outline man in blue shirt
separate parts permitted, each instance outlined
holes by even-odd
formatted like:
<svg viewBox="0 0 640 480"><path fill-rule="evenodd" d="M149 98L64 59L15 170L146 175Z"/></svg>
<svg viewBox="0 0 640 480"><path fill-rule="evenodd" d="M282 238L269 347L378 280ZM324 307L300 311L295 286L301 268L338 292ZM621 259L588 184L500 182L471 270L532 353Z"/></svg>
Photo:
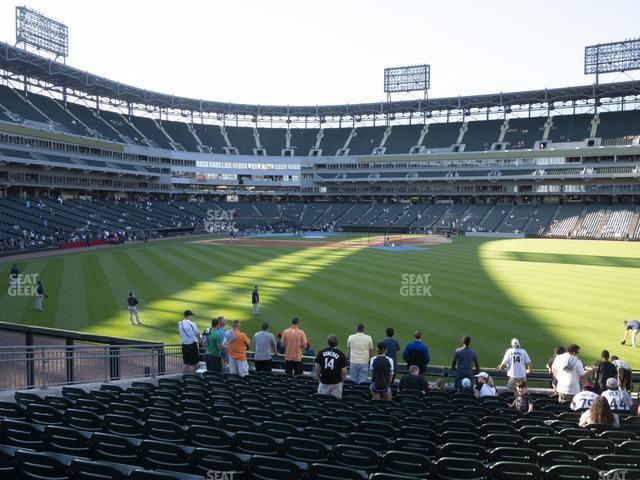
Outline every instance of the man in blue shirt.
<svg viewBox="0 0 640 480"><path fill-rule="evenodd" d="M468 336L464 336L462 340L463 346L459 348L454 352L452 364L452 369L455 369L455 388L458 389L462 388L462 379L472 379L474 375L473 367L475 366L475 374L481 371L477 355L478 354L474 350L470 348L471 338Z"/></svg>
<svg viewBox="0 0 640 480"><path fill-rule="evenodd" d="M400 349L399 342L393 338L395 331L393 328L387 328L385 333L387 338L382 342L386 347L387 351L386 356L392 360L394 369L394 373L397 369L397 354Z"/></svg>
<svg viewBox="0 0 640 480"><path fill-rule="evenodd" d="M403 359L406 361L408 366L414 365L418 367L420 375L424 375L427 366L430 361L430 356L428 348L422 341L422 332L417 330L414 334L415 340L407 345L403 353Z"/></svg>
<svg viewBox="0 0 640 480"><path fill-rule="evenodd" d="M625 331L623 339L620 344L624 345L630 330L632 332L631 339L632 343L632 347L635 347L636 345L635 341L639 331L640 331L640 321L636 320L632 320L628 321L624 321L623 323L625 327Z"/></svg>

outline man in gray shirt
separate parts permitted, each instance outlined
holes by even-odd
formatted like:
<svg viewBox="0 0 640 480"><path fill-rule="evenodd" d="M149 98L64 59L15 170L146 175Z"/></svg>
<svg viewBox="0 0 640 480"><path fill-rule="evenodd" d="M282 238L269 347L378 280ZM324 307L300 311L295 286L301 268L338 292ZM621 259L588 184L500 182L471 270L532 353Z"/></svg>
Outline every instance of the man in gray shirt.
<svg viewBox="0 0 640 480"><path fill-rule="evenodd" d="M275 336L267 330L269 330L269 324L265 322L262 325L262 330L254 335L254 350L255 348L254 360L256 372L271 372L272 368L272 363L271 354L277 354Z"/></svg>
<svg viewBox="0 0 640 480"><path fill-rule="evenodd" d="M467 378L471 383L473 380L475 366L475 373L480 372L480 367L477 354L474 350L470 348L471 338L468 336L464 336L462 340L463 346L459 348L454 352L452 364L452 369L455 369L455 389L461 389L463 379Z"/></svg>

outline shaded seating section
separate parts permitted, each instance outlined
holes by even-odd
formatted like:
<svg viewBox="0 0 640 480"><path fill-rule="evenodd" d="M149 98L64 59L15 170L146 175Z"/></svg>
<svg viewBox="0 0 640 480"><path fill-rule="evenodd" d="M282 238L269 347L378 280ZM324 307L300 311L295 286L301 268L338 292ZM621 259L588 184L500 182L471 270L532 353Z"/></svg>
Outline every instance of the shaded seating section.
<svg viewBox="0 0 640 480"><path fill-rule="evenodd" d="M496 229L497 232L509 233L522 232L525 226L528 222L535 209L535 205L515 205L512 209L506 216L500 225Z"/></svg>
<svg viewBox="0 0 640 480"><path fill-rule="evenodd" d="M337 220L356 204L348 202L349 203L333 203L329 204L328 208L317 218L316 222L316 226L323 227L331 227L335 225Z"/></svg>
<svg viewBox="0 0 640 480"><path fill-rule="evenodd" d="M459 228L459 221L461 217L469 207L467 204L455 204L448 210L444 213L434 226L435 228L455 229Z"/></svg>
<svg viewBox="0 0 640 480"><path fill-rule="evenodd" d="M160 148L172 150L173 149L167 136L162 132L153 119L145 117L133 116L129 119L136 128L143 134L145 138L152 141L152 145Z"/></svg>
<svg viewBox="0 0 640 480"><path fill-rule="evenodd" d="M21 98L16 91L9 87L0 84L0 104L9 111L15 114L17 114L24 119L43 123L47 123L50 121L45 117L32 106Z"/></svg>
<svg viewBox="0 0 640 480"><path fill-rule="evenodd" d="M352 224L358 226L368 226L372 224L383 212L385 208L385 204L374 204L362 215Z"/></svg>
<svg viewBox="0 0 640 480"><path fill-rule="evenodd" d="M495 204L491 210L478 225L478 230L483 231L490 232L494 231L500 224L510 211L512 206L509 204Z"/></svg>
<svg viewBox="0 0 640 480"><path fill-rule="evenodd" d="M408 227L417 219L419 214L426 208L426 204L412 204L405 207L402 213L399 217L394 223L394 226L399 227Z"/></svg>
<svg viewBox="0 0 640 480"><path fill-rule="evenodd" d="M356 221L362 215L371 208L371 204L356 204L341 216L335 220L336 226L341 227L347 225L353 225Z"/></svg>
<svg viewBox="0 0 640 480"><path fill-rule="evenodd" d="M497 142L499 138L501 128L504 122L503 120L486 120L484 121L469 121L461 143L465 144L465 151L481 151L490 150L493 143Z"/></svg>
<svg viewBox="0 0 640 480"><path fill-rule="evenodd" d="M161 122L163 128L171 138L175 142L181 145L185 150L193 152L199 152L198 143L196 139L191 132L187 123L176 121L168 121L166 120Z"/></svg>
<svg viewBox="0 0 640 480"><path fill-rule="evenodd" d="M219 125L213 125L201 124L195 123L193 127L200 141L211 149L213 153L221 154L226 153L224 148L228 146L227 145Z"/></svg>
<svg viewBox="0 0 640 480"><path fill-rule="evenodd" d="M71 113L101 137L110 140L121 142L123 141L118 132L111 125L106 123L103 119L95 114L93 110L80 104L68 103L67 108Z"/></svg>
<svg viewBox="0 0 640 480"><path fill-rule="evenodd" d="M286 148L286 138L287 128L258 128L257 130L262 148L266 149L266 154L272 156L282 156L282 150Z"/></svg>
<svg viewBox="0 0 640 480"><path fill-rule="evenodd" d="M612 112L601 112L599 115L599 123L597 127L596 136L605 139L618 139L622 137L640 135L640 111L636 110Z"/></svg>
<svg viewBox="0 0 640 480"><path fill-rule="evenodd" d="M424 127L422 124L416 124L412 125L396 125L392 126L391 133L387 138L385 144L385 154L406 154L410 153L412 147L417 146L421 132Z"/></svg>
<svg viewBox="0 0 640 480"><path fill-rule="evenodd" d="M476 204L470 206L460 217L457 227L460 231L469 231L475 229L478 225L491 209L493 207L489 204Z"/></svg>
<svg viewBox="0 0 640 480"><path fill-rule="evenodd" d="M319 131L317 128L291 128L290 131L291 138L290 139L290 148L294 150L294 155L299 156L308 156L311 149L315 148Z"/></svg>
<svg viewBox="0 0 640 480"><path fill-rule="evenodd" d="M445 203L436 203L438 204L433 204L427 207L425 210L418 214L418 216L413 224L411 224L411 227L422 228L430 227L437 223L437 222L452 205Z"/></svg>
<svg viewBox="0 0 640 480"><path fill-rule="evenodd" d="M322 151L322 155L336 155L339 149L343 148L351 132L352 128L322 128L323 135L319 147Z"/></svg>
<svg viewBox="0 0 640 480"><path fill-rule="evenodd" d="M577 114L575 115L561 115L553 116L553 123L549 133L549 140L556 142L571 142L582 141L590 137L591 123L594 115L586 114Z"/></svg>
<svg viewBox="0 0 640 480"><path fill-rule="evenodd" d="M140 145L146 145L140 135L128 122L123 116L115 112L107 111L100 111L100 116L114 129L122 136L126 138L128 142Z"/></svg>
<svg viewBox="0 0 640 480"><path fill-rule="evenodd" d="M317 394L317 380L309 376L294 377L276 374L252 374L244 378L216 373L160 378L155 382L134 382L127 389L109 384L91 391L78 387L64 387L60 395L16 394L16 401L0 403L0 472L3 478L43 478L65 480L84 478L193 480L211 478L211 472L225 472L228 478L271 480L331 479L336 480L392 480L414 478L441 480L502 480L640 478L640 431L633 415L621 415L622 427L576 428L578 414L542 393L530 394L537 408L532 414L521 414L505 406L513 399L510 393L479 399L451 392L395 393L392 401L370 400L369 385L345 382L343 400ZM625 440L613 441L609 436L624 434Z"/></svg>
<svg viewBox="0 0 640 480"><path fill-rule="evenodd" d="M542 235L554 216L558 208L558 205L547 204L549 205L541 205L536 208L528 222L524 228L524 233L528 235L538 236L542 236Z"/></svg>
<svg viewBox="0 0 640 480"><path fill-rule="evenodd" d="M429 124L428 132L427 133L423 140L422 145L427 148L447 148L456 143L462 126L462 122L453 122L449 123L433 123Z"/></svg>
<svg viewBox="0 0 640 480"><path fill-rule="evenodd" d="M509 119L509 125L503 138L503 142L508 143L507 149L526 149L533 148L537 140L542 140L544 132L544 126L546 121L546 117L537 117L533 118L513 118Z"/></svg>
<svg viewBox="0 0 640 480"><path fill-rule="evenodd" d="M240 155L254 155L254 149L257 148L254 135L253 136L254 129L250 127L242 127L224 126L225 130L228 136L231 146L235 147Z"/></svg>
<svg viewBox="0 0 640 480"><path fill-rule="evenodd" d="M386 127L358 127L352 137L348 146L350 155L368 155L372 154L374 149L380 146L386 129Z"/></svg>
<svg viewBox="0 0 640 480"><path fill-rule="evenodd" d="M54 100L50 97L30 93L28 98L31 103L46 115L54 121L57 122L67 129L71 133L87 136L88 134L86 128L73 117L68 111L64 109L58 101Z"/></svg>
<svg viewBox="0 0 640 480"><path fill-rule="evenodd" d="M330 204L327 202L311 202L305 203L301 215L301 221L303 226L308 228L315 224L318 218L328 209Z"/></svg>

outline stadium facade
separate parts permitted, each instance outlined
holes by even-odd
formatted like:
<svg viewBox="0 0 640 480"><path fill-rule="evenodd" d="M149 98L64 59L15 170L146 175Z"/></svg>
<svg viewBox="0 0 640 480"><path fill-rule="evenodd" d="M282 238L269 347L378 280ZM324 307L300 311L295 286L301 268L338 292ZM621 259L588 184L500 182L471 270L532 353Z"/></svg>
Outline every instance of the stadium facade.
<svg viewBox="0 0 640 480"><path fill-rule="evenodd" d="M328 224L346 213L352 224L418 228L434 227L494 231L522 231L531 235L639 238L638 215L640 152L640 82L635 81L498 94L347 105L315 106L274 106L235 104L178 97L149 91L103 78L2 43L0 49L0 182L3 197L124 199L275 202L308 202L337 204ZM360 212L354 202L365 203Z"/></svg>

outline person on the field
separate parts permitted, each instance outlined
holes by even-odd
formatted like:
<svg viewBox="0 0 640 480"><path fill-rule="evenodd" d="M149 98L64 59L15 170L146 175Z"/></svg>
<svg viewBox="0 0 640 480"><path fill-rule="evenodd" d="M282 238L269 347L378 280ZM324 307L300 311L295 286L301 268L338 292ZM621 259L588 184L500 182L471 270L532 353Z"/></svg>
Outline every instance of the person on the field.
<svg viewBox="0 0 640 480"><path fill-rule="evenodd" d="M20 272L16 264L13 264L11 268L11 275L10 273L11 281L11 286L16 289L19 285L19 276Z"/></svg>
<svg viewBox="0 0 640 480"><path fill-rule="evenodd" d="M128 308L130 319L131 325L134 325L133 317L135 316L138 325L142 325L139 318L139 314L137 306L139 302L132 291L127 298Z"/></svg>
<svg viewBox="0 0 640 480"><path fill-rule="evenodd" d="M350 363L350 370L349 374L352 380L358 384L363 383L367 381L370 360L373 354L373 343L372 338L364 333L365 328L363 324L358 324L356 328L356 333L349 336L347 340L347 350Z"/></svg>
<svg viewBox="0 0 640 480"><path fill-rule="evenodd" d="M475 394L477 398L485 397L490 396L497 396L497 389L491 376L486 372L481 372L476 376L477 382L475 390Z"/></svg>
<svg viewBox="0 0 640 480"><path fill-rule="evenodd" d="M184 317L182 321L178 323L178 328L182 346L182 354L184 366L184 373L195 373L197 364L199 363L199 355L198 344L200 336L198 326L191 320L194 313L190 310L186 310L183 315Z"/></svg>
<svg viewBox="0 0 640 480"><path fill-rule="evenodd" d="M269 329L269 324L265 321L262 325L261 330L254 335L254 363L256 372L272 372L272 354L277 354L276 341L274 335L268 331Z"/></svg>
<svg viewBox="0 0 640 480"><path fill-rule="evenodd" d="M581 427L585 427L593 424L608 425L614 427L620 427L619 417L614 413L613 413L609 404L605 398L601 396L594 400L590 408L581 415L578 425Z"/></svg>
<svg viewBox="0 0 640 480"><path fill-rule="evenodd" d="M513 338L511 341L511 348L507 349L501 362L496 369L499 372L506 368L508 377L507 388L509 392L515 392L515 385L518 380L526 381L526 375L532 371L532 363L528 354L527 351L522 348L517 338Z"/></svg>
<svg viewBox="0 0 640 480"><path fill-rule="evenodd" d="M614 377L618 377L618 369L613 363L609 361L610 356L608 350L603 350L601 353L601 360L596 362L595 367L593 370L594 391L599 394L607 390L607 379Z"/></svg>
<svg viewBox="0 0 640 480"><path fill-rule="evenodd" d="M606 398L612 410L619 411L629 411L633 409L633 401L629 393L619 389L619 383L616 377L611 377L606 382L606 390L602 392L601 396Z"/></svg>
<svg viewBox="0 0 640 480"><path fill-rule="evenodd" d="M424 392L429 390L429 385L422 374L421 374L418 366L410 364L408 374L403 375L400 380L398 388L401 393L407 390Z"/></svg>
<svg viewBox="0 0 640 480"><path fill-rule="evenodd" d="M553 374L557 379L557 384L556 389L559 395L559 403L570 402L574 396L580 392L580 378L585 376L590 372L585 370L582 362L578 357L581 348L576 344L572 344L567 347L567 352L557 356L553 362L552 367Z"/></svg>
<svg viewBox="0 0 640 480"><path fill-rule="evenodd" d="M516 391L515 392L514 400L510 406L515 409L521 413L528 413L533 411L534 405L530 399L528 393L528 388L525 380L518 380L515 384Z"/></svg>
<svg viewBox="0 0 640 480"><path fill-rule="evenodd" d="M259 304L260 300L259 297L258 286L254 286L254 288L252 292L252 301L253 313L255 314L259 314Z"/></svg>
<svg viewBox="0 0 640 480"><path fill-rule="evenodd" d="M620 387L624 390L629 392L632 391L632 370L628 363L616 356L612 356L611 361L617 368Z"/></svg>
<svg viewBox="0 0 640 480"><path fill-rule="evenodd" d="M43 298L45 297L45 293L42 280L38 280L36 289L35 298L35 310L38 311L42 311L43 309Z"/></svg>
<svg viewBox="0 0 640 480"><path fill-rule="evenodd" d="M455 370L455 388L459 390L462 386L462 380L466 378L470 380L474 375L474 373L479 373L481 369L478 359L477 353L470 347L471 339L469 336L464 336L462 339L463 346L455 350L451 368Z"/></svg>
<svg viewBox="0 0 640 480"><path fill-rule="evenodd" d="M632 347L636 347L636 338L640 329L640 320L634 320L626 321L626 319L623 323L625 327L625 331L624 336L621 342L622 346L626 343L627 337L631 330L631 337Z"/></svg>
<svg viewBox="0 0 640 480"><path fill-rule="evenodd" d="M338 339L334 333L327 337L328 348L319 351L315 359L315 365L314 370L319 382L317 394L331 395L338 399L342 399L342 394L343 384L347 376L347 359L343 352L337 349Z"/></svg>
<svg viewBox="0 0 640 480"><path fill-rule="evenodd" d="M299 319L295 316L291 321L291 327L284 331L280 342L284 349L285 362L284 363L284 369L286 374L303 375L302 349L304 349L308 342L305 332L299 328Z"/></svg>
<svg viewBox="0 0 640 480"><path fill-rule="evenodd" d="M593 402L599 395L594 392L594 387L593 383L589 382L585 382L583 385L583 390L574 396L571 402L570 406L571 410L582 410L590 408L590 407Z"/></svg>
<svg viewBox="0 0 640 480"><path fill-rule="evenodd" d="M370 388L372 395L372 399L379 399L392 400L391 386L393 371L393 362L385 355L386 351L386 346L382 343L378 343L377 348L377 355L372 358L371 359L369 367L372 375Z"/></svg>
<svg viewBox="0 0 640 480"><path fill-rule="evenodd" d="M408 366L414 365L418 367L421 375L424 375L427 366L430 361L430 356L428 347L422 342L422 332L417 330L414 334L414 341L407 345L403 353L403 358L407 363Z"/></svg>
<svg viewBox="0 0 640 480"><path fill-rule="evenodd" d="M247 335L240 330L241 326L239 319L232 322L232 329L227 334L227 342L229 353L228 365L230 374L236 374L243 377L249 374L247 358L246 353L247 349L250 345L250 341Z"/></svg>

